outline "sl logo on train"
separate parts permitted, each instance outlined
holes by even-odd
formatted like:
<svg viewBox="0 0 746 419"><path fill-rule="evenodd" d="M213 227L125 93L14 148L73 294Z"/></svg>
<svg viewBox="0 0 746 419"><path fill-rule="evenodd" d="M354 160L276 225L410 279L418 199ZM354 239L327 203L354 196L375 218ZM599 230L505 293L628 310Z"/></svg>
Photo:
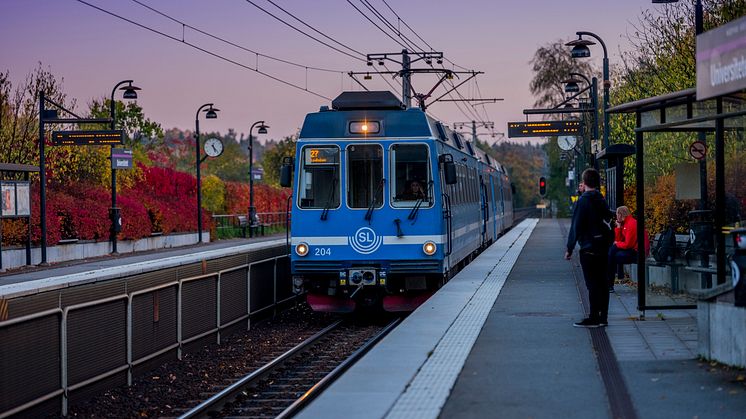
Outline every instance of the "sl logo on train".
<svg viewBox="0 0 746 419"><path fill-rule="evenodd" d="M349 237L351 247L357 252L361 254L370 254L376 251L381 246L383 238L382 236L378 236L374 230L368 227L362 227L356 231L355 234Z"/></svg>

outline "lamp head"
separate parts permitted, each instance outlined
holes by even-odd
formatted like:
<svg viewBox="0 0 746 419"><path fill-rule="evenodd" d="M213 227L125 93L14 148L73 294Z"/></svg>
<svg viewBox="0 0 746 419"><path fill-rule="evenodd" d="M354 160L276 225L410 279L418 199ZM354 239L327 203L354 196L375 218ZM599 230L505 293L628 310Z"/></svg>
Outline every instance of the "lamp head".
<svg viewBox="0 0 746 419"><path fill-rule="evenodd" d="M567 103L564 107L564 108L569 109L575 108L574 107L571 103Z"/></svg>
<svg viewBox="0 0 746 419"><path fill-rule="evenodd" d="M137 90L141 90L139 87L135 86L130 82L128 86L124 86L119 89L124 91L123 96L124 99L137 99Z"/></svg>
<svg viewBox="0 0 746 419"><path fill-rule="evenodd" d="M205 110L206 113L205 116L206 119L216 119L217 117L217 112L221 111L220 110L211 106L210 105L209 109Z"/></svg>
<svg viewBox="0 0 746 419"><path fill-rule="evenodd" d="M565 93L576 93L580 91L580 89L576 81L565 81L565 85L564 90Z"/></svg>
<svg viewBox="0 0 746 419"><path fill-rule="evenodd" d="M267 134L269 126L262 123L258 128L257 134Z"/></svg>
<svg viewBox="0 0 746 419"><path fill-rule="evenodd" d="M572 58L586 58L591 56L591 52L588 46L595 45L595 42L588 40L579 37L579 39L571 41L565 44L567 46L572 46L571 54Z"/></svg>
<svg viewBox="0 0 746 419"><path fill-rule="evenodd" d="M370 80L372 79L372 75L371 77L370 73L366 73L365 77L364 75L364 80Z"/></svg>

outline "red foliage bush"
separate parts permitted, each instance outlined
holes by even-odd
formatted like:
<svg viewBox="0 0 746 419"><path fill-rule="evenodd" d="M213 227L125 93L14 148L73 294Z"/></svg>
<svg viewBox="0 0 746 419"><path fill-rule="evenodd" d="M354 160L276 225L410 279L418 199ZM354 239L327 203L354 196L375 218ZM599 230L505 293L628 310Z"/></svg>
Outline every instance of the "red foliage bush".
<svg viewBox="0 0 746 419"><path fill-rule="evenodd" d="M286 188L279 189L264 184L254 185L254 202L257 212L285 212L287 199L290 194L290 190ZM226 182L226 195L225 200L227 213L232 214L247 214L249 206L249 185L244 183L230 182Z"/></svg>

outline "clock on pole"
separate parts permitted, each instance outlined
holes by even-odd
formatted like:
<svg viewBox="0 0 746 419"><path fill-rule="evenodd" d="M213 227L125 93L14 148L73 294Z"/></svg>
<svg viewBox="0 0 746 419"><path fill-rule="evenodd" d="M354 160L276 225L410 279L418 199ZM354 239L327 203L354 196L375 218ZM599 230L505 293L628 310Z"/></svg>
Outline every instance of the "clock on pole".
<svg viewBox="0 0 746 419"><path fill-rule="evenodd" d="M222 154L224 150L223 144L221 140L217 138L210 138L205 141L204 146L204 150L207 155L211 157L216 157Z"/></svg>
<svg viewBox="0 0 746 419"><path fill-rule="evenodd" d="M577 137L575 136L558 136L557 139L557 143L560 149L565 150L563 151L568 151L572 149L576 146L577 141Z"/></svg>

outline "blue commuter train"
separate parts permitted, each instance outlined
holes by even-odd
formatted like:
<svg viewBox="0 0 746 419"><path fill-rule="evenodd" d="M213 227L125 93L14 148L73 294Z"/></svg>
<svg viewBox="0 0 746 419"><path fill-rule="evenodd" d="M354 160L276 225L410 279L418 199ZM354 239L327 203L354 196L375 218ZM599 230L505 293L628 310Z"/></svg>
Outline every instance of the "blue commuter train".
<svg viewBox="0 0 746 419"><path fill-rule="evenodd" d="M332 102L332 110L324 105L318 112L307 115L298 139L295 159L283 165L281 179L282 186L291 186L291 175L294 170L291 224L291 269L295 293L306 292L309 304L315 311L350 312L359 307L382 308L387 311L411 311L424 301L453 275L513 224L512 185L503 167L460 135L417 108L407 108L390 92L344 92Z"/></svg>

